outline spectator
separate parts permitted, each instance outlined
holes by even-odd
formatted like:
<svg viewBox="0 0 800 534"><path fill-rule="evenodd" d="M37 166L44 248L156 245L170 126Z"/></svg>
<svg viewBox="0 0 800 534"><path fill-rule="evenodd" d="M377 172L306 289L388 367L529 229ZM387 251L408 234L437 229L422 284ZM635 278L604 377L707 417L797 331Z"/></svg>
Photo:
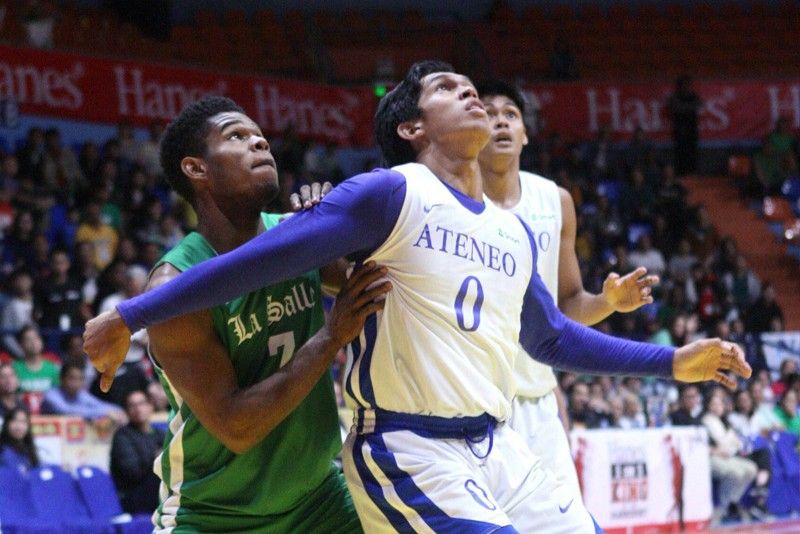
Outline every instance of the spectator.
<svg viewBox="0 0 800 534"><path fill-rule="evenodd" d="M749 491L756 501L755 506L749 510L750 514L760 519L766 515L767 509L768 486L772 471L770 449L764 446L750 451L747 457L755 463L758 469L753 488ZM760 429L753 426L754 407L751 395L748 390L738 390L734 396L734 411L727 416L729 424L743 441L746 448L753 443L755 439L761 435Z"/></svg>
<svg viewBox="0 0 800 534"><path fill-rule="evenodd" d="M14 361L12 365L19 379L21 392L30 412L34 414L39 414L44 393L57 384L59 373L59 366L44 357L43 352L44 344L36 326L30 325L23 328L18 335L18 341L23 350L23 359L19 361Z"/></svg>
<svg viewBox="0 0 800 534"><path fill-rule="evenodd" d="M81 283L70 275L71 262L67 250L57 249L51 253L51 275L41 283L36 298L36 316L40 326L44 329L49 329L59 331L67 331L73 328L80 328L92 313L84 303Z"/></svg>
<svg viewBox="0 0 800 534"><path fill-rule="evenodd" d="M160 453L164 442L164 433L151 427L150 423L153 413L153 403L144 391L131 391L125 399L125 408L129 421L127 425L119 428L113 436L111 448L110 470L119 494L124 511L128 513L151 513L157 508L160 480L153 471L153 462Z"/></svg>
<svg viewBox="0 0 800 534"><path fill-rule="evenodd" d="M45 146L44 131L38 127L33 127L29 129L24 145L18 150L16 154L19 165L19 172L20 176L32 177L37 175L41 165L45 150Z"/></svg>
<svg viewBox="0 0 800 534"><path fill-rule="evenodd" d="M14 409L25 409L25 405L21 397L17 391L19 388L19 381L16 372L10 363L0 363L0 420L5 419L7 415Z"/></svg>
<svg viewBox="0 0 800 534"><path fill-rule="evenodd" d="M685 280L689 278L692 266L698 261L698 257L691 252L691 244L687 238L683 236L678 243L678 251L670 259L668 265L669 276L678 280Z"/></svg>
<svg viewBox="0 0 800 534"><path fill-rule="evenodd" d="M161 135L163 131L163 126L160 122L154 121L149 125L148 129L149 139L140 144L136 160L139 166L150 176L160 176L162 172L160 160L160 152L159 143Z"/></svg>
<svg viewBox="0 0 800 534"><path fill-rule="evenodd" d="M88 183L96 183L100 175L101 160L100 153L96 143L89 141L84 143L78 156L78 160L81 171L86 178Z"/></svg>
<svg viewBox="0 0 800 534"><path fill-rule="evenodd" d="M755 194L760 197L778 195L786 175L781 157L771 139L767 137L761 149L753 158L754 173L756 180L750 192Z"/></svg>
<svg viewBox="0 0 800 534"><path fill-rule="evenodd" d="M798 414L798 393L793 389L787 389L782 397L779 404L773 409L776 416L781 422L785 430L800 437L800 414Z"/></svg>
<svg viewBox="0 0 800 534"><path fill-rule="evenodd" d="M634 168L630 174L630 180L626 182L623 188L621 197L622 207L622 211L628 221L640 223L650 223L655 206L655 193L645 181L644 175L640 168Z"/></svg>
<svg viewBox="0 0 800 534"><path fill-rule="evenodd" d="M780 306L775 299L776 295L774 286L770 283L765 283L762 289L761 295L757 298L751 307L745 313L748 330L754 333L760 333L772 330L773 321L777 319L782 323L784 318L782 310Z"/></svg>
<svg viewBox="0 0 800 534"><path fill-rule="evenodd" d="M659 250L652 247L651 239L649 235L644 232L639 238L636 250L630 253L629 258L630 263L637 266L642 266L648 269L648 274L656 275L662 277L666 269L666 263L663 254Z"/></svg>
<svg viewBox="0 0 800 534"><path fill-rule="evenodd" d="M18 212L12 225L10 233L3 242L2 253L2 270L7 274L18 268L32 267L34 260L34 250L33 245L36 234L36 228L33 213L27 210L23 210Z"/></svg>
<svg viewBox="0 0 800 534"><path fill-rule="evenodd" d="M16 408L7 413L0 431L0 464L25 472L39 465L38 454L34 443L29 414L24 409ZM9 491L9 487L2 490Z"/></svg>
<svg viewBox="0 0 800 534"><path fill-rule="evenodd" d="M779 159L783 171L787 174L796 174L798 169L795 153L797 145L797 141L791 131L789 117L785 116L779 116L774 130L768 137L768 141L774 149Z"/></svg>
<svg viewBox="0 0 800 534"><path fill-rule="evenodd" d="M23 270L18 270L11 277L12 298L3 309L0 321L0 327L3 331L3 347L15 358L20 360L23 356L23 351L16 338L16 334L25 326L33 323L33 308L34 304L33 285L33 280L30 274Z"/></svg>
<svg viewBox="0 0 800 534"><path fill-rule="evenodd" d="M693 173L696 169L698 139L699 141L698 114L703 104L699 96L695 93L692 87L692 79L688 76L682 76L676 81L675 90L669 98L667 106L672 124L672 135L674 146L675 166L675 173L679 176L684 176Z"/></svg>
<svg viewBox="0 0 800 534"><path fill-rule="evenodd" d="M55 21L55 7L52 2L37 0L33 0L25 3L25 8L22 14L22 20L26 31L28 44L33 47L38 48L53 48L53 32Z"/></svg>
<svg viewBox="0 0 800 534"><path fill-rule="evenodd" d="M49 414L78 416L89 420L93 420L108 417L119 423L127 422L125 415L118 406L99 400L88 392L85 385L85 366L83 362L73 360L63 364L60 373L60 385L49 390L45 394L42 406L42 413Z"/></svg>
<svg viewBox="0 0 800 534"><path fill-rule="evenodd" d="M45 150L42 160L41 171L42 185L48 190L52 191L69 205L73 204L79 196L87 187L87 183L74 152L62 145L60 132L52 127L45 132Z"/></svg>
<svg viewBox="0 0 800 534"><path fill-rule="evenodd" d="M788 357L781 362L779 369L779 379L771 385L774 398L778 398L782 396L788 388L788 384L791 377L798 372L798 362L794 358Z"/></svg>
<svg viewBox="0 0 800 534"><path fill-rule="evenodd" d="M101 219L101 207L98 203L93 201L87 205L85 221L79 227L76 236L77 242L91 242L94 246L94 262L98 269L102 271L113 259L116 253L118 242L118 234L111 226L103 223Z"/></svg>
<svg viewBox="0 0 800 534"><path fill-rule="evenodd" d="M574 428L606 428L610 427L612 423L608 414L600 412L592 408L590 404L589 388L587 384L583 382L578 382L572 385L569 397L569 418Z"/></svg>
<svg viewBox="0 0 800 534"><path fill-rule="evenodd" d="M2 160L2 165L0 165L0 187L4 188L9 194L10 198L16 192L19 186L18 182L19 176L19 163L17 157L12 154L7 154L1 158Z"/></svg>
<svg viewBox="0 0 800 534"><path fill-rule="evenodd" d="M742 255L736 257L736 264L734 272L725 274L722 280L724 285L733 298L733 301L740 310L746 310L759 296L761 292L761 286L760 282L754 273L748 267L747 259Z"/></svg>
<svg viewBox="0 0 800 534"><path fill-rule="evenodd" d="M715 518L730 519L744 519L743 512L738 503L748 487L756 477L758 469L754 462L740 455L745 446L727 421L723 389L717 389L708 396L702 421L709 435L711 457L710 457L712 477L719 480L719 495L720 505L714 512Z"/></svg>
<svg viewBox="0 0 800 534"><path fill-rule="evenodd" d="M551 77L556 80L575 80L578 76L577 66L575 59L568 42L564 36L559 36L556 40L549 61Z"/></svg>
<svg viewBox="0 0 800 534"><path fill-rule="evenodd" d="M12 203L13 194L7 181L0 182L0 241L6 237L8 231L12 226L16 215L16 211Z"/></svg>
<svg viewBox="0 0 800 534"><path fill-rule="evenodd" d="M598 130L596 138L590 148L590 155L589 160L591 168L591 178L595 181L607 180L613 178L613 166L611 160L611 147L610 130L607 125L602 125Z"/></svg>
<svg viewBox="0 0 800 534"><path fill-rule="evenodd" d="M642 409L642 404L638 396L631 392L623 392L621 398L623 405L623 412L622 416L618 422L618 427L625 429L641 429L647 427L647 421Z"/></svg>
<svg viewBox="0 0 800 534"><path fill-rule="evenodd" d="M121 121L117 127L117 135L116 139L119 146L119 150L120 158L130 164L135 163L140 149L139 143L135 139L133 126L127 121Z"/></svg>
<svg viewBox="0 0 800 534"><path fill-rule="evenodd" d="M680 390L679 397L679 408L671 414L671 421L673 426L700 426L702 422L700 417L702 413L702 407L701 396L698 388L694 385L686 385Z"/></svg>

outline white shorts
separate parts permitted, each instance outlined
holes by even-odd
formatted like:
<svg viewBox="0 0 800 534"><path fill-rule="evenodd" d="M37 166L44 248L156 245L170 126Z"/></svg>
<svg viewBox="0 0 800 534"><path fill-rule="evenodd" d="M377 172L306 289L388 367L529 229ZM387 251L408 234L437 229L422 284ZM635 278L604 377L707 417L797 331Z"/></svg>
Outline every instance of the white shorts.
<svg viewBox="0 0 800 534"><path fill-rule="evenodd" d="M581 492L577 475L568 440L558 413L557 397L552 391L544 396L537 399L515 397L512 404L512 414L509 424L526 442L530 450L541 459L543 468L551 471L558 482L566 487L576 499L582 500Z"/></svg>
<svg viewBox="0 0 800 534"><path fill-rule="evenodd" d="M400 430L360 434L352 430L343 449L344 474L365 533L411 532L467 534L497 532L593 534L598 531L593 520L581 501L556 483L551 473L541 468L541 464L514 430L501 424L479 441L475 439L426 437L424 431Z"/></svg>

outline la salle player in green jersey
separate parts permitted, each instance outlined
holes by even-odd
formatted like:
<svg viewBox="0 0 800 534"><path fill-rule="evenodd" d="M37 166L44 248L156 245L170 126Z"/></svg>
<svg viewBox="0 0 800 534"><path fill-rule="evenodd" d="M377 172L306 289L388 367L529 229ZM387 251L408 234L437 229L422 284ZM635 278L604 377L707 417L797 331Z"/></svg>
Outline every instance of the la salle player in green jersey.
<svg viewBox="0 0 800 534"><path fill-rule="evenodd" d="M368 265L344 284L326 325L321 304L320 276L316 271L242 296L223 305L180 317L149 329L152 357L172 407L164 449L154 466L162 481L160 504L153 517L156 532L361 532L344 480L332 462L341 445L332 380L328 367L337 351L360 331L367 316L383 306L375 300L389 289L388 283L367 290L385 271ZM193 205L198 215L198 228L160 260L151 274L148 288L159 286L195 264L228 251L278 223L278 217L260 212L278 191L277 171L267 143L257 125L231 100L212 96L188 107L168 126L161 144L162 165L172 187Z"/></svg>

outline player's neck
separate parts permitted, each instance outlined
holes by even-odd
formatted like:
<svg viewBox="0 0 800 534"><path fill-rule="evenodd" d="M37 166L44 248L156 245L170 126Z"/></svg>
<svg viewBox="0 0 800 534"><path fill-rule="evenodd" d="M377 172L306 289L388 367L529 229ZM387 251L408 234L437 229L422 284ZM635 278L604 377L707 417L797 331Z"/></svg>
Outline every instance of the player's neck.
<svg viewBox="0 0 800 534"><path fill-rule="evenodd" d="M439 152L433 153L429 151L424 151L419 154L417 162L427 166L434 175L452 187L478 201L483 203L483 188L481 179L480 168L476 157L453 156Z"/></svg>
<svg viewBox="0 0 800 534"><path fill-rule="evenodd" d="M248 209L245 205L237 209L223 211L215 202L198 199L197 203L198 225L197 230L211 245L217 253L221 254L234 249L258 235L263 227L259 210Z"/></svg>
<svg viewBox="0 0 800 534"><path fill-rule="evenodd" d="M516 205L519 201L521 197L521 188L519 176L519 158L510 158L508 161L500 162L494 165L482 165L481 168L484 192L497 205L504 208L510 208Z"/></svg>

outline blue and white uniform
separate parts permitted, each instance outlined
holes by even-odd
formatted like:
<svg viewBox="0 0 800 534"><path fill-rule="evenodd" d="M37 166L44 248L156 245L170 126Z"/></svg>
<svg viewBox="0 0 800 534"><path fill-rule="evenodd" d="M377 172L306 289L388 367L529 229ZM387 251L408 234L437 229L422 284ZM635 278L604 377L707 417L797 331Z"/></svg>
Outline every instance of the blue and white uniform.
<svg viewBox="0 0 800 534"><path fill-rule="evenodd" d="M536 251L530 230L513 214L467 197L438 179L425 166L414 164L360 175L337 186L316 208L298 214L233 251L195 266L170 282L117 307L131 330L228 300L240 294L294 276L343 256L359 261L371 258L388 267L388 279L394 283L383 312L368 321L356 347L356 360L349 373L345 390L358 404L356 421L344 450L345 475L366 532L444 532L594 532L593 522L581 503L564 493L515 431L505 424L511 414L511 402L515 389L513 366L518 342L540 361L578 372L671 375L673 350L615 339L569 321L558 311L535 270Z"/></svg>
<svg viewBox="0 0 800 534"><path fill-rule="evenodd" d="M552 368L533 360L520 345L518 357L515 362L516 394L513 400L513 412L509 425L520 434L534 454L540 458L544 467L552 471L560 484L565 485L576 499L582 500L577 475L566 435L559 417L555 390L557 383ZM530 227L537 249L537 270L545 286L557 303L558 298L559 258L563 220L559 189L553 181L522 170L519 174L520 198L517 204L509 209Z"/></svg>

